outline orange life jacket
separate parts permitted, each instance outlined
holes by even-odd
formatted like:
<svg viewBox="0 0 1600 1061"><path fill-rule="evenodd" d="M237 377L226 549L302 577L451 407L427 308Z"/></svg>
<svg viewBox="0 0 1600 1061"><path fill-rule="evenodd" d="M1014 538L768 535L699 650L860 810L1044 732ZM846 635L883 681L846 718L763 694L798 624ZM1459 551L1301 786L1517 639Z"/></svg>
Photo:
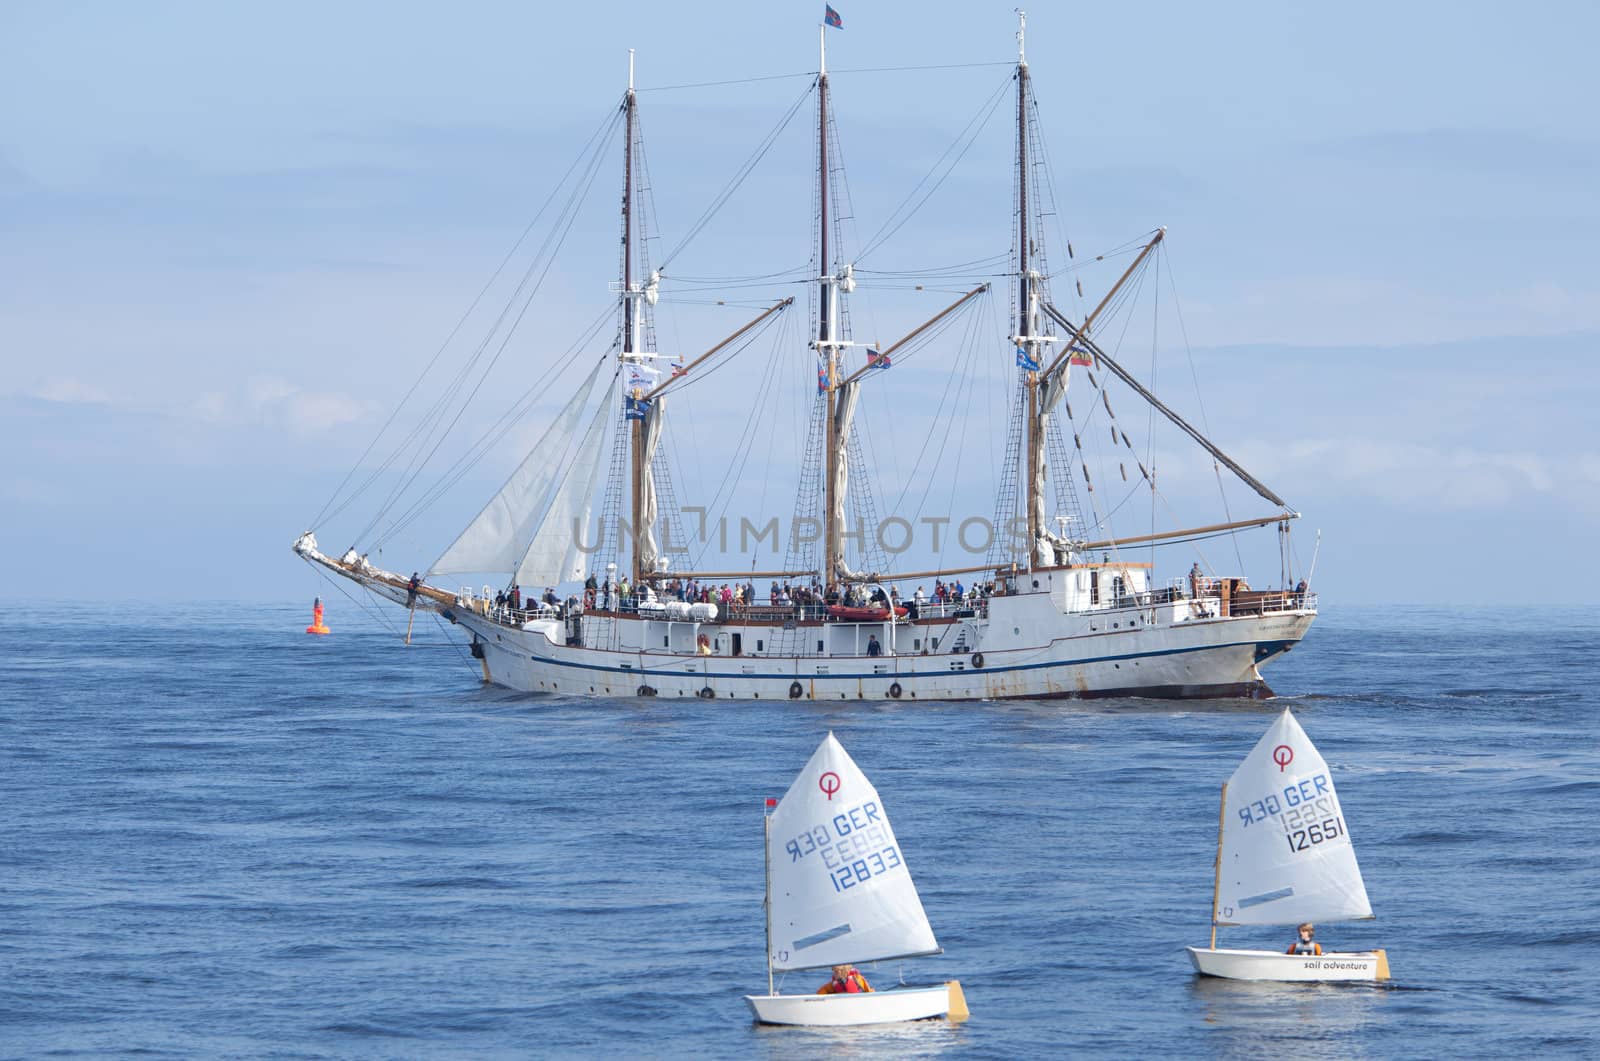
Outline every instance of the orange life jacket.
<svg viewBox="0 0 1600 1061"><path fill-rule="evenodd" d="M858 970L851 969L842 981L837 979L832 979L817 990L817 994L852 993L872 992L873 990Z"/></svg>

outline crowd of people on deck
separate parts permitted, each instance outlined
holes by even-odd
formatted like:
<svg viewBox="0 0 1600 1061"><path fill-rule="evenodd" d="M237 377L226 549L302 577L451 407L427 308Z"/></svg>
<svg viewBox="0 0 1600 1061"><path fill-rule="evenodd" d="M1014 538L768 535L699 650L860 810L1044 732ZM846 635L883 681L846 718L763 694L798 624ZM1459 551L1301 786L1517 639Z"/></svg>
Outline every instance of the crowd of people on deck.
<svg viewBox="0 0 1600 1061"><path fill-rule="evenodd" d="M676 577L633 585L626 574L618 580L598 580L592 573L586 580L581 598L574 594L562 599L551 586L540 596L525 594L516 582L493 596L496 612L542 612L564 618L592 610L632 612L642 605L670 601L715 604L723 617L760 610L791 612L797 618L826 618L829 606L872 608L904 607L913 620L930 610L943 615L949 609L976 607L990 597L1007 593L1005 581L989 581L969 586L959 580L935 579L931 594L920 584L909 598L902 598L898 585L830 584L825 590L816 578L806 582L772 581L763 599L751 581L723 583ZM1215 591L1217 580L1205 577L1197 561L1188 574L1189 597L1202 598ZM1285 594L1298 606L1303 605L1307 592L1307 582L1303 579ZM422 579L414 573L408 586L410 602L414 604Z"/></svg>
<svg viewBox="0 0 1600 1061"><path fill-rule="evenodd" d="M635 586L626 575L614 581L609 577L601 581L591 574L586 580L581 598L575 594L562 599L551 586L537 599L514 583L493 597L495 610L515 612L552 610L558 618L587 611L635 611L643 604L673 601L716 604L723 616L756 609L793 610L798 617L824 617L828 606L865 607L906 607L913 618L931 606L939 610L973 604L1005 590L991 582L966 587L959 579L948 582L936 578L931 595L920 584L910 598L902 599L898 586L830 585L825 591L818 580L805 582L772 581L764 600L751 581L718 584L676 577Z"/></svg>

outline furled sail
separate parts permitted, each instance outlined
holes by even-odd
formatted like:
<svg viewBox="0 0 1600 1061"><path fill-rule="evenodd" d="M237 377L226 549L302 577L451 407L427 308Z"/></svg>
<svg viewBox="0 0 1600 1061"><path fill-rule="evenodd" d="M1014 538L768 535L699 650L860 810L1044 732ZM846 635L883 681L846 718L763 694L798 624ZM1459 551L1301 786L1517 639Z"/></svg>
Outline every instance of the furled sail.
<svg viewBox="0 0 1600 1061"><path fill-rule="evenodd" d="M835 543L835 554L843 566L842 536L845 525L846 497L849 479L848 442L859 395L860 380L843 382L838 389L834 428L833 500L830 525L839 539ZM826 578L830 583L840 572L828 572Z"/></svg>
<svg viewBox="0 0 1600 1061"><path fill-rule="evenodd" d="M940 951L877 792L830 732L771 814L769 823L772 968L785 971L936 953Z"/></svg>
<svg viewBox="0 0 1600 1061"><path fill-rule="evenodd" d="M567 405L563 408L509 479L429 570L429 575L475 573L509 573L516 570L536 531L546 499L559 476L564 456L606 363L601 359Z"/></svg>
<svg viewBox="0 0 1600 1061"><path fill-rule="evenodd" d="M604 400L596 410L572 461L517 570L517 582L530 587L580 580L586 576L588 556L579 546L582 532L589 520L597 474L604 448L605 430L613 420L615 404Z"/></svg>
<svg viewBox="0 0 1600 1061"><path fill-rule="evenodd" d="M1052 372L1040 379L1039 386L1039 414L1041 418L1048 417L1063 398L1067 392L1069 380L1068 372L1070 367L1069 363L1064 362Z"/></svg>
<svg viewBox="0 0 1600 1061"><path fill-rule="evenodd" d="M1217 904L1213 919L1220 924L1292 924L1304 921L1337 921L1372 917L1371 909L1329 768L1287 708L1229 779L1223 813Z"/></svg>
<svg viewBox="0 0 1600 1061"><path fill-rule="evenodd" d="M661 437L664 420L664 397L657 396L651 403L645 414L642 427L643 435L643 448L641 473L641 500L639 516L640 526L634 529L640 570L647 574L655 573L659 565L659 548L655 531L658 514L658 500L654 477L653 462Z"/></svg>
<svg viewBox="0 0 1600 1061"><path fill-rule="evenodd" d="M1050 566L1067 561L1071 552L1071 545L1067 540L1049 532L1046 515L1046 461L1041 457L1034 472L1035 479L1031 496L1034 509L1030 523L1038 529L1038 537L1034 544L1034 563L1043 566ZM1038 416L1030 428L1035 434L1035 444L1040 455L1044 454L1050 416L1054 409L1067 394L1070 364L1064 361L1059 367L1041 377L1038 386ZM1057 468L1056 475L1070 474L1067 468Z"/></svg>

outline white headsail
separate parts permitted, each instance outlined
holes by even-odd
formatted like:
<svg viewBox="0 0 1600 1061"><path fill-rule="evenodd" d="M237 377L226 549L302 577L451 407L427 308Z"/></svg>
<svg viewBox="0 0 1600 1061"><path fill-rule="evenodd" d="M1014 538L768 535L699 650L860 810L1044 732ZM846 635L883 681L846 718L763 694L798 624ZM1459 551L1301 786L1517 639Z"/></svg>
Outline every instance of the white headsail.
<svg viewBox="0 0 1600 1061"><path fill-rule="evenodd" d="M606 364L602 359L498 492L432 566L428 574L509 573L517 569L536 532L546 500L563 467L563 458Z"/></svg>
<svg viewBox="0 0 1600 1061"><path fill-rule="evenodd" d="M580 535L588 523L597 474L604 448L605 429L615 420L615 402L605 401L600 403L549 506L516 570L517 581L529 587L541 585L553 586L564 581L583 579L587 573L587 555L579 547Z"/></svg>
<svg viewBox="0 0 1600 1061"><path fill-rule="evenodd" d="M830 732L770 816L771 964L775 970L795 970L940 952L878 793Z"/></svg>
<svg viewBox="0 0 1600 1061"><path fill-rule="evenodd" d="M1214 920L1220 924L1291 924L1303 921L1331 921L1370 918L1372 913L1329 768L1287 708L1229 779L1223 812L1218 893Z"/></svg>

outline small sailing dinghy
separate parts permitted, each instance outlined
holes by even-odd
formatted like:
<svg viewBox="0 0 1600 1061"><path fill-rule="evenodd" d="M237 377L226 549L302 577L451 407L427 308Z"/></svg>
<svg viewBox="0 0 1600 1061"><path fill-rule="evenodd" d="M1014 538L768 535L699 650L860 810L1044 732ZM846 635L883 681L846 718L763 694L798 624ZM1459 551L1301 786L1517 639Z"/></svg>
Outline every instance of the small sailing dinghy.
<svg viewBox="0 0 1600 1061"><path fill-rule="evenodd" d="M841 1027L946 1017L957 1021L969 1015L958 980L930 987L897 987L860 993L780 995L774 987L773 972L827 970L830 966L941 954L877 791L830 732L780 801L767 800L766 825L768 994L745 997L759 1023Z"/></svg>
<svg viewBox="0 0 1600 1061"><path fill-rule="evenodd" d="M1386 951L1321 953L1316 955L1216 948L1217 926L1274 925L1367 919L1373 916L1329 768L1289 710L1285 710L1222 788L1210 947L1186 947L1198 974L1241 980L1306 981L1386 980L1390 977Z"/></svg>

